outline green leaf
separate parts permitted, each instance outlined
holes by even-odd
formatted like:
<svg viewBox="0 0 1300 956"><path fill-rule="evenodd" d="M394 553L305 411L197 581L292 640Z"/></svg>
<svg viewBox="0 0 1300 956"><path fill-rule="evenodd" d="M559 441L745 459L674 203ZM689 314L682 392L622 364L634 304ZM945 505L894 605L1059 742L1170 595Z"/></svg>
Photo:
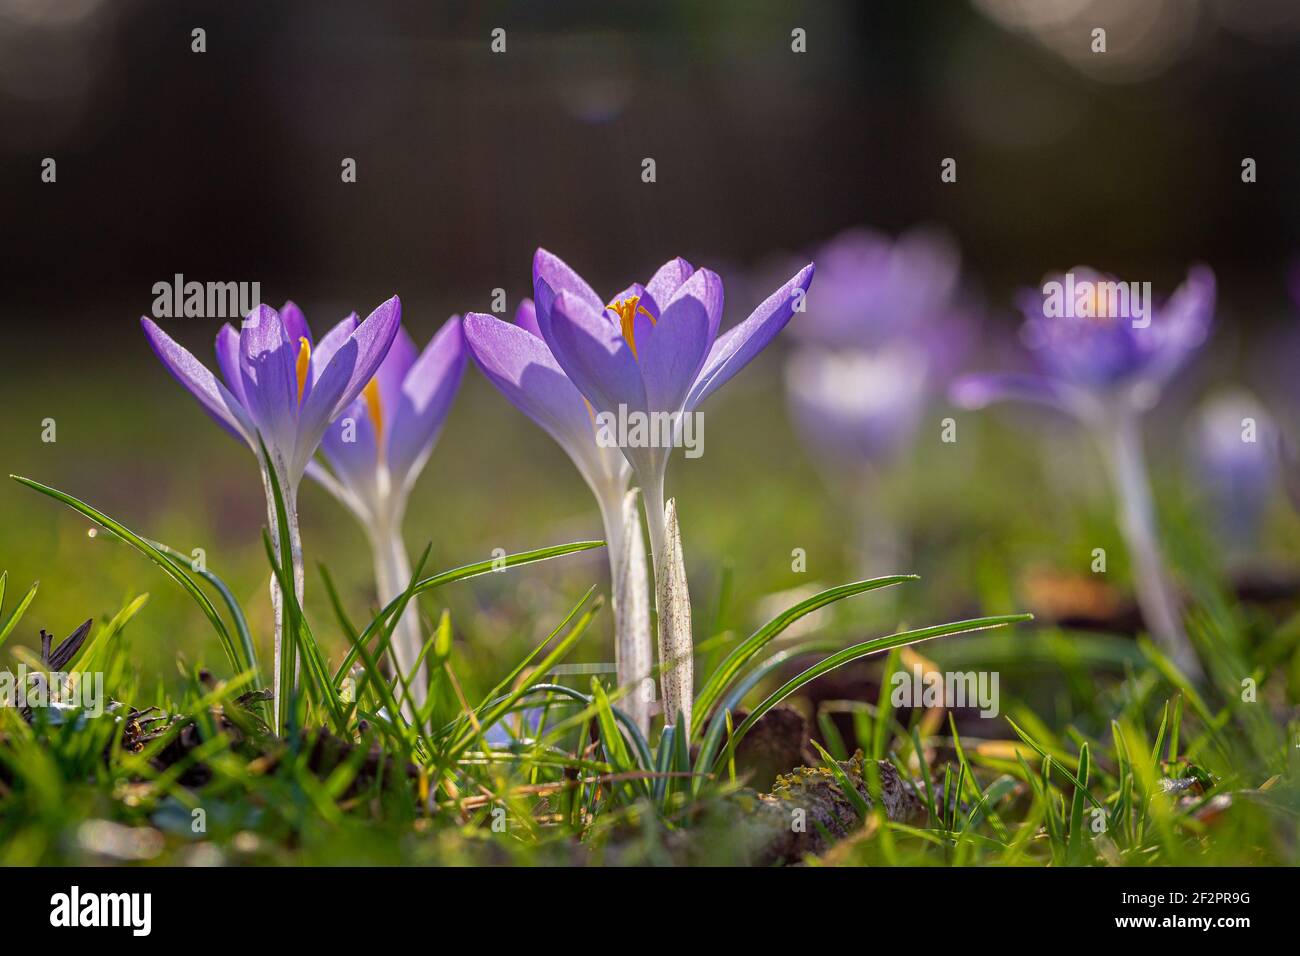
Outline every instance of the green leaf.
<svg viewBox="0 0 1300 956"><path fill-rule="evenodd" d="M730 652L711 674L697 696L694 706L696 736L729 683L760 650L798 619L816 610L850 596L918 579L917 575L904 574L876 578L843 585L823 591L793 606L775 617Z"/></svg>
<svg viewBox="0 0 1300 956"><path fill-rule="evenodd" d="M885 650L917 643L939 637L972 632L1031 620L1033 615L1020 614L987 617L962 621L905 631L853 645L825 659L784 684L757 706L736 729L735 733L713 767L716 771L720 763L730 758L739 742L762 716L806 684L828 672L860 658Z"/></svg>
<svg viewBox="0 0 1300 956"><path fill-rule="evenodd" d="M21 619L34 598L39 586L39 581L33 583L10 616L8 620L0 630L0 647L3 645ZM2 604L4 588L4 579L8 576L6 571L4 576L0 576L0 602Z"/></svg>
<svg viewBox="0 0 1300 956"><path fill-rule="evenodd" d="M1076 786L1072 799L1067 849L1067 855L1073 864L1085 862L1087 845L1085 841L1084 826L1085 795L1090 773L1090 757L1089 746L1086 742L1081 745L1076 778L1082 786Z"/></svg>
<svg viewBox="0 0 1300 956"><path fill-rule="evenodd" d="M1007 716L1007 720L1017 735L1045 759L1044 770L1046 771L1052 764L1050 754L1045 750L1032 738L1019 727L1011 718ZM1082 791L1093 804L1105 811L1104 805L1094 797L1080 780L1057 762L1056 765L1064 776L1072 782L1075 787Z"/></svg>
<svg viewBox="0 0 1300 956"><path fill-rule="evenodd" d="M236 674L245 670L230 634L215 607L199 587L176 561L144 538L75 497L31 479L15 475L10 475L15 481L68 506L130 544L156 564L188 593L199 606L217 634L230 663Z"/></svg>

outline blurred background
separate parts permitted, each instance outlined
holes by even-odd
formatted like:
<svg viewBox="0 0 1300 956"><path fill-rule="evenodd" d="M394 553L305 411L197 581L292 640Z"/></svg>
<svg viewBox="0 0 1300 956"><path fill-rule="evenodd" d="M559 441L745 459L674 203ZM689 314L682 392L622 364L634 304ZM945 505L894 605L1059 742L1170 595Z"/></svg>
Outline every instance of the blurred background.
<svg viewBox="0 0 1300 956"><path fill-rule="evenodd" d="M1206 396L1240 385L1284 422L1294 397L1295 309L1286 286L1299 228L1300 6L1290 0L1119 0L535 2L185 4L123 0L0 0L0 464L83 498L134 529L187 551L201 546L267 633L262 497L252 457L214 425L156 362L139 329L160 280L259 281L265 302L298 301L318 335L354 308L363 315L394 292L419 343L452 313L489 309L494 288L506 289L510 311L529 292L532 250L545 245L609 294L677 254L723 274L729 327L783 278L780 267L851 226L897 235L922 224L945 236L959 258L955 304L979 317L962 366L992 365L1015 340L1014 290L1081 262L1171 291L1194 261L1210 263L1220 280L1215 338L1149 422L1154 476L1166 519L1193 516L1175 533L1183 564L1226 562L1188 440ZM855 576L859 520L891 524L907 542L896 553L925 579L891 604L851 612L922 623L971 610L1041 609L1053 599L1123 607L1125 566L1105 482L1086 442L1068 428L1026 427L1026 416L954 413L932 389L909 447L894 451L868 485L827 474L788 413L781 371L790 343L781 340L709 403L704 457L673 461L670 492L679 496L697 617L721 628L750 626L771 594ZM472 370L412 501L407 543L433 542L433 568L600 533L595 507L565 455ZM164 641L141 651L168 669L174 653L220 660L189 600L131 551L88 535L85 521L11 482L0 487L0 562L15 590L43 581L26 623L63 634L144 589L154 596L138 628ZM461 588L444 598L477 632L466 653L496 657L496 641L522 640L604 567L589 555ZM308 563L328 562L358 619L372 598L366 541L347 513L309 484L301 501ZM1300 535L1280 496L1268 491L1247 557L1285 572ZM163 327L207 362L220 320L171 319ZM1115 591L1081 575L1095 546L1110 548ZM327 617L321 589L309 573L308 611ZM955 446L936 440L947 415L962 429ZM957 159L957 182L940 182L943 158ZM1091 52L1093 28L1106 29L1107 53ZM1258 182L1242 183L1244 157L1257 161ZM490 51L492 29L506 30L506 53ZM41 182L44 158L57 161L57 182ZM341 182L343 159L356 160L357 182ZM792 52L793 29L806 30L806 53ZM656 182L641 182L645 157L656 160ZM727 601L718 598L727 565L735 569ZM192 53L193 29L205 30L206 53ZM56 421L57 441L41 441L45 419ZM794 548L807 552L807 570L792 570Z"/></svg>

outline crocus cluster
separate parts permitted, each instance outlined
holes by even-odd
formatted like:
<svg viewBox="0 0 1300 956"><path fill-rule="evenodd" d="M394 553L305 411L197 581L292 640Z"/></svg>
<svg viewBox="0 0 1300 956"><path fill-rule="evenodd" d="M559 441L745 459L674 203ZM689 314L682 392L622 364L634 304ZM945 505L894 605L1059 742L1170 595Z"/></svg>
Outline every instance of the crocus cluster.
<svg viewBox="0 0 1300 956"><path fill-rule="evenodd" d="M385 604L408 588L411 570L401 531L407 501L453 402L466 362L466 344L489 379L564 448L595 495L610 548L619 684L631 691L627 711L641 729L649 728L653 665L646 565L637 497L644 502L654 573L665 721L690 726L693 646L689 602L675 501L664 501L665 472L683 418L752 359L785 326L812 279L812 265L805 267L736 327L720 335L724 290L717 274L674 258L644 284L636 283L606 302L559 258L539 249L533 267L534 300L522 303L514 325L477 312L448 321L421 353L400 325L400 303L393 297L359 325L353 314L315 344L300 309L288 302L279 312L259 305L237 331L227 324L217 336L217 359L224 383L146 317L144 329L159 358L219 423L256 453L264 475L272 540L278 544L279 531L270 478L284 491L296 597L301 604L304 580L297 510L298 484L309 473L359 519L372 545L378 596ZM407 687L404 712L411 719L425 701L427 685L419 663L423 645L417 611L412 606L394 626L393 665ZM597 440L596 418L605 414L667 416L672 441L619 444ZM282 598L273 575L272 594L276 623L276 688L281 688ZM282 712L276 692L276 726Z"/></svg>
<svg viewBox="0 0 1300 956"><path fill-rule="evenodd" d="M1033 372L969 375L954 382L951 392L954 403L976 409L998 400L1020 400L1046 405L1072 416L1094 437L1109 471L1120 506L1120 525L1133 559L1135 591L1148 629L1176 664L1192 677L1202 674L1200 664L1184 630L1177 599L1161 555L1140 427L1143 414L1156 404L1165 386L1207 339L1215 304L1215 279L1209 268L1197 265L1170 298L1161 304L1140 302L1140 296L1114 296L1099 302L1097 291L1120 288L1113 278L1079 267L1064 275L1047 277L1042 290L1024 290L1019 299L1026 319L1020 335L1038 367ZM1047 292L1075 288L1086 298L1068 301L1065 315Z"/></svg>

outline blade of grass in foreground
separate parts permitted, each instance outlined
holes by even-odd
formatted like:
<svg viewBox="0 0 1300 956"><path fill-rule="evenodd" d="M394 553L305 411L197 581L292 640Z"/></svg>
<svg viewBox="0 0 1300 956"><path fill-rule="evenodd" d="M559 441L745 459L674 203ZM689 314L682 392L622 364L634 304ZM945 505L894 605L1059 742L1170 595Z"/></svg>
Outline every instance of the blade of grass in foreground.
<svg viewBox="0 0 1300 956"><path fill-rule="evenodd" d="M905 631L853 645L827 658L796 676L776 690L757 706L736 729L735 733L714 763L715 772L728 760L738 744L763 715L803 686L826 673L848 663L871 654L940 637L983 630L1032 620L1030 613L985 617Z"/></svg>
<svg viewBox="0 0 1300 956"><path fill-rule="evenodd" d="M176 561L145 539L118 522L75 497L31 479L16 475L9 476L17 482L66 505L127 542L155 563L193 598L208 619L217 635L234 671L239 674L251 666L253 662L241 662L237 648L214 605Z"/></svg>
<svg viewBox="0 0 1300 956"><path fill-rule="evenodd" d="M853 595L898 584L907 581L919 579L917 575L904 574L888 576L846 584L823 591L789 608L775 617L734 649L727 656L709 676L697 697L693 708L696 715L694 736L699 736L705 726L710 711L737 673L767 644L798 619L818 609Z"/></svg>
<svg viewBox="0 0 1300 956"><path fill-rule="evenodd" d="M39 586L39 582L34 582L10 616L8 620L0 630L0 647L4 644L22 617L34 598ZM3 607L3 601L7 579L7 571L0 575L0 611Z"/></svg>
<svg viewBox="0 0 1300 956"><path fill-rule="evenodd" d="M576 542L523 552L477 562L433 575L416 582L387 604L370 623L357 641L366 643L404 601L417 594L451 583L490 573L497 569L539 562L564 555L605 546L603 539ZM335 685L339 684L356 660L357 652L355 644L335 673Z"/></svg>

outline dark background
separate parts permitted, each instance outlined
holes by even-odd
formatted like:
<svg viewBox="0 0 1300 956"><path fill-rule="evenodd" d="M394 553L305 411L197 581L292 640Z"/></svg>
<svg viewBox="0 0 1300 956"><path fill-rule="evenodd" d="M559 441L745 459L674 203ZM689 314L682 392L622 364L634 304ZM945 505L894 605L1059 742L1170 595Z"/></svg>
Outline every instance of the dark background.
<svg viewBox="0 0 1300 956"><path fill-rule="evenodd" d="M1014 2L725 2L195 3L0 0L0 285L13 319L58 312L105 348L123 334L151 303L151 285L178 272L197 280L260 280L266 299L345 300L365 309L398 290L411 307L484 308L491 288L526 292L530 252L542 244L612 282L677 253L704 262L751 264L776 249L803 248L852 223L897 230L922 220L947 224L958 237L971 270L994 295L1078 262L1172 283L1192 259L1211 261L1223 279L1278 298L1300 215L1296 173L1300 60L1293 25L1269 25L1294 3L1093 3L1066 43L1087 50L1089 22L1108 24L1110 52L1077 65L1026 33L1008 30L985 12ZM1131 7L1162 10L1154 25L1130 26ZM958 184L940 184L939 161L958 158ZM1260 182L1240 182L1241 157L1257 159ZM39 182L44 156L58 160L57 185ZM490 30L507 29L507 54L489 52ZM807 29L808 53L790 52L790 29ZM357 159L358 183L340 182L341 158ZM659 181L641 184L640 160L655 157ZM191 53L190 29L207 30L207 53ZM1223 26L1226 9L1263 37Z"/></svg>

